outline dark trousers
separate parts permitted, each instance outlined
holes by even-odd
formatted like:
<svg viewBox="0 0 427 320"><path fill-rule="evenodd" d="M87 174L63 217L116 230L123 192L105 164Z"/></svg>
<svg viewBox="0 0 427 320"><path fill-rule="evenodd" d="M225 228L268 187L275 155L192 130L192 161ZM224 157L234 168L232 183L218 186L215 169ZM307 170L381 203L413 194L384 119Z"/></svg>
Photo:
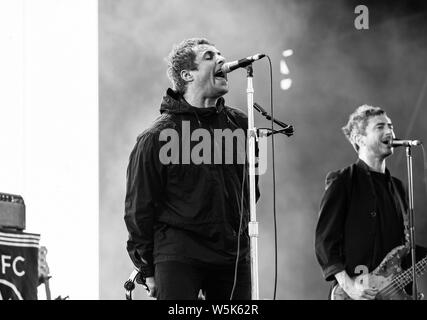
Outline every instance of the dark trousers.
<svg viewBox="0 0 427 320"><path fill-rule="evenodd" d="M157 300L197 300L199 295L199 291L203 290L206 300L230 300L234 279L234 265L227 267L218 267L202 266L172 261L155 264L155 279L157 287ZM233 294L233 300L251 300L251 282L250 263L239 263L237 271L237 276L236 285Z"/></svg>

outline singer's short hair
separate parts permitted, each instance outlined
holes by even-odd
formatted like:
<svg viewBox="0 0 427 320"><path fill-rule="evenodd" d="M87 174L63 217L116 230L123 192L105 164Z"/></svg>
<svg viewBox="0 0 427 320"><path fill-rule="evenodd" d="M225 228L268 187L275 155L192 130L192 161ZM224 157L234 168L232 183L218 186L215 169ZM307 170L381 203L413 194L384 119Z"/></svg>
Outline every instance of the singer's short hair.
<svg viewBox="0 0 427 320"><path fill-rule="evenodd" d="M350 115L347 123L342 129L343 133L352 145L354 149L358 152L359 151L359 147L356 142L355 138L358 133L364 135L365 131L369 118L380 115L386 114L384 110L378 107L371 106L367 104L360 106Z"/></svg>
<svg viewBox="0 0 427 320"><path fill-rule="evenodd" d="M208 40L204 38L191 38L182 41L182 42L174 46L167 58L168 66L167 74L169 78L172 83L174 90L180 92L181 94L185 93L187 83L182 79L181 74L181 70L197 70L198 66L195 62L196 52L193 50L196 46L204 44L209 45L215 45Z"/></svg>

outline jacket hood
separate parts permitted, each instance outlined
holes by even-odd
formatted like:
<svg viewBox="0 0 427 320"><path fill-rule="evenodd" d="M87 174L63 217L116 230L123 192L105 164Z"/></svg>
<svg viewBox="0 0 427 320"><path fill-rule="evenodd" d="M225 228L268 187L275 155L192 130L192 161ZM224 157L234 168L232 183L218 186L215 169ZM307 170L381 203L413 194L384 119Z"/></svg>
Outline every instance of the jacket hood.
<svg viewBox="0 0 427 320"><path fill-rule="evenodd" d="M222 97L218 99L216 107L200 108L195 107L189 104L180 94L169 88L166 93L162 100L160 110L161 114L165 113L176 114L191 114L197 117L209 117L213 115L218 114L224 109L224 100Z"/></svg>

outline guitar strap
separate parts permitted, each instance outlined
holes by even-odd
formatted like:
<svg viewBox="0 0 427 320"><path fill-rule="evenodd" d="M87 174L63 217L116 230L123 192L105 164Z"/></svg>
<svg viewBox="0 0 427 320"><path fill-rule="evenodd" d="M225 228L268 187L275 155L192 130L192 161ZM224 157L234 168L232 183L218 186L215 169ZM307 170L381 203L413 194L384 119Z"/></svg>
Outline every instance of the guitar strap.
<svg viewBox="0 0 427 320"><path fill-rule="evenodd" d="M409 215L404 205L403 200L396 187L391 176L389 176L390 181L391 185L391 189L393 197L393 200L397 198L401 213L402 213L403 220L404 226L405 242L405 246L409 247L410 243L409 222Z"/></svg>

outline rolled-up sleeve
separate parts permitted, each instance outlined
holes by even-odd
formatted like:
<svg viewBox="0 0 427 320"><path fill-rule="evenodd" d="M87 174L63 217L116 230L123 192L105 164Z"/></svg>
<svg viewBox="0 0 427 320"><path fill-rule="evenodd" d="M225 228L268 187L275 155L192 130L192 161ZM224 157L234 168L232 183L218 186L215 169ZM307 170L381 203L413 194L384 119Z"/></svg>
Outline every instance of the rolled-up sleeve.
<svg viewBox="0 0 427 320"><path fill-rule="evenodd" d="M156 207L163 191L162 165L159 160L158 140L155 134L149 133L141 135L131 153L127 170L126 182L125 214L124 218L128 233L127 250L133 263L141 272L144 277L149 277L154 275L153 255L153 230Z"/></svg>
<svg viewBox="0 0 427 320"><path fill-rule="evenodd" d="M333 280L335 274L345 269L344 265L345 261L343 254L344 227L348 203L346 187L342 178L337 172L332 172L327 175L325 192L321 201L318 221L315 233L315 251L317 260L321 267L325 280L329 281Z"/></svg>

